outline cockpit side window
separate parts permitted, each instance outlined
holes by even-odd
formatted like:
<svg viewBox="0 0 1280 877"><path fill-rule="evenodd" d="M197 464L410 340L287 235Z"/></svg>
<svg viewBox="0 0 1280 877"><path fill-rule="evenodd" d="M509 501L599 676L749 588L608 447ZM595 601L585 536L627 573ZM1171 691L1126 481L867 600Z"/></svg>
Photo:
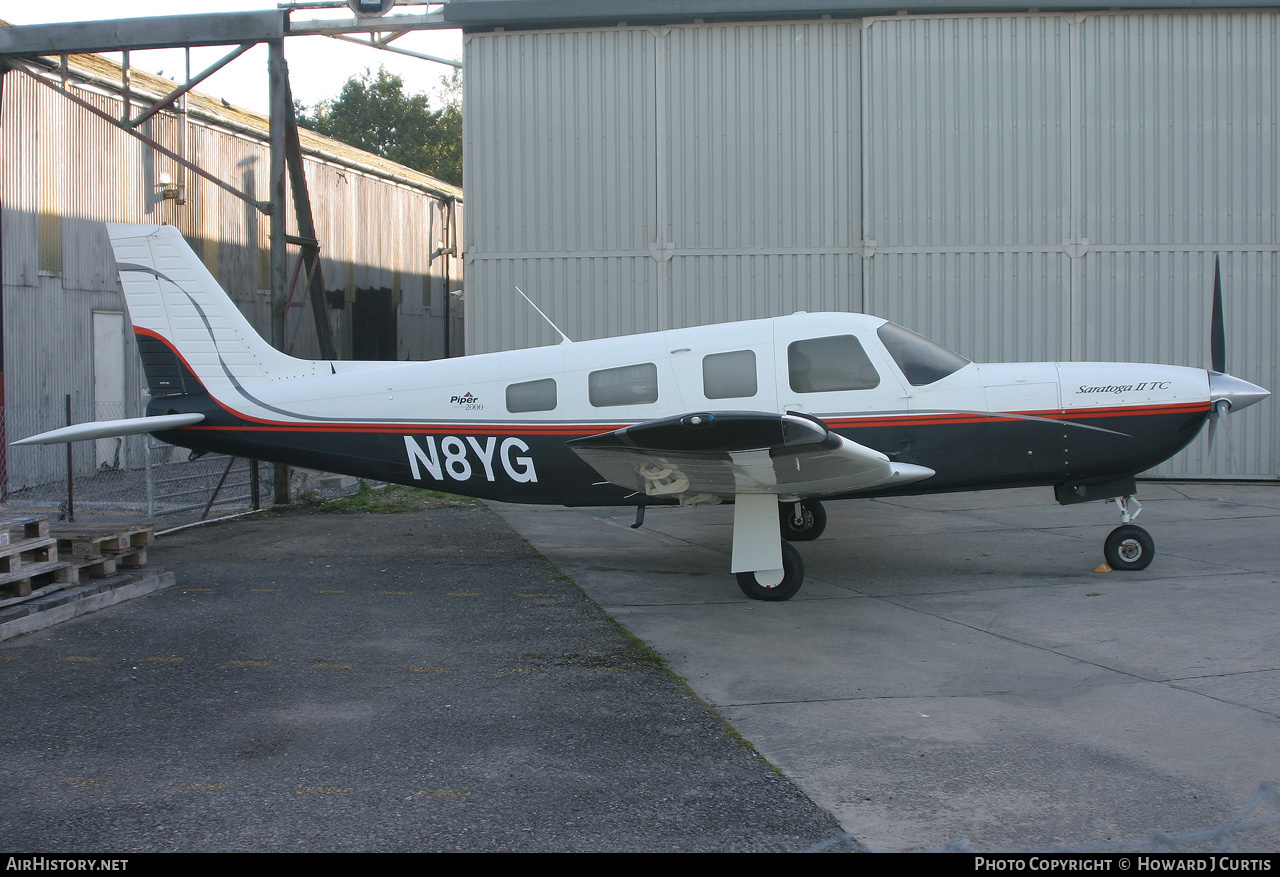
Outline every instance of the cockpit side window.
<svg viewBox="0 0 1280 877"><path fill-rule="evenodd" d="M893 323L885 323L877 331L878 336L911 385L922 386L936 382L954 373L969 363L968 359L924 337Z"/></svg>
<svg viewBox="0 0 1280 877"><path fill-rule="evenodd" d="M851 335L839 335L792 342L788 347L789 381L794 392L805 393L871 389L879 385L880 377L857 338Z"/></svg>

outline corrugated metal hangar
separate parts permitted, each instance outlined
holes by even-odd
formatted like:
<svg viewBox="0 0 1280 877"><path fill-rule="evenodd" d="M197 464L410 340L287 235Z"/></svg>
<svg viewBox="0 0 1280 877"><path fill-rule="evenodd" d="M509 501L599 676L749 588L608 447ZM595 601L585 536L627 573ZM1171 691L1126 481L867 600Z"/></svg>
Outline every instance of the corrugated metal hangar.
<svg viewBox="0 0 1280 877"><path fill-rule="evenodd" d="M453 0L443 15L465 31L467 349L469 353L553 343L558 338L513 292L520 286L575 340L806 311L865 311L897 321L978 360L1129 360L1207 366L1214 259L1220 256L1227 312L1228 371L1274 390L1279 387L1280 179L1276 157L1280 95L1280 10L1208 3L1098 11L991 3L986 13L967 3L932 2L923 15L838 0L631 0ZM1275 477L1280 473L1280 405L1268 403L1233 421L1234 467L1222 441L1210 456L1205 437L1157 471L1161 475Z"/></svg>
<svg viewBox="0 0 1280 877"><path fill-rule="evenodd" d="M0 169L0 250L2 254L7 435L18 438L65 424L64 394L72 394L75 422L141 415L145 391L136 344L128 327L104 222L163 223L178 227L260 333L271 338L270 217L91 112L79 99L117 119L135 116L174 88L175 83L132 69L127 78L131 108L125 112L123 68L99 55L72 56L64 69L38 67L55 89L16 69L4 73L0 123L4 159ZM462 213L462 190L401 165L304 131L301 150L320 248L323 288L338 357L345 359L432 359L461 347L460 321L447 293L462 288L462 264L456 248ZM140 126L140 133L253 197L266 199L269 186L268 120L192 91L184 107L159 112ZM287 260L292 282L283 333L288 353L318 358L317 334L295 251ZM63 471L64 447L40 446L10 449L6 465L10 491L40 483ZM76 443L76 474L141 465L144 438ZM288 229L298 229L296 210L289 204Z"/></svg>

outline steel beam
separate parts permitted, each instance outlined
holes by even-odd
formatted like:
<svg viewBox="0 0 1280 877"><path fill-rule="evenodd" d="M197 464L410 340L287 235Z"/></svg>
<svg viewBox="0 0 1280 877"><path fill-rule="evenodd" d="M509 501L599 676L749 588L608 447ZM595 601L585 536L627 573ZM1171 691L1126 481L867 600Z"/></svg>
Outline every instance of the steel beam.
<svg viewBox="0 0 1280 877"><path fill-rule="evenodd" d="M254 44L247 43L240 46L193 78L189 79L185 84L174 90L137 117L131 124L132 128L140 125L152 116L169 106L192 89L206 78L252 48Z"/></svg>
<svg viewBox="0 0 1280 877"><path fill-rule="evenodd" d="M295 238L291 236L286 240L297 243L301 249L299 263L306 266L307 292L312 310L321 359L338 359L332 335L320 261L320 249L305 174L305 169L289 80L285 79L285 151L299 235Z"/></svg>
<svg viewBox="0 0 1280 877"><path fill-rule="evenodd" d="M269 42L270 126L270 175L269 186L271 205L270 228L270 288L272 307L271 343L278 350L286 352L285 317L287 305L286 272L286 205L285 200L286 178L286 119L290 109L287 105L288 88L287 83L288 73L283 50L283 39Z"/></svg>
<svg viewBox="0 0 1280 877"><path fill-rule="evenodd" d="M285 11L218 13L130 18L100 21L23 25L0 28L0 57L68 54L252 43L284 39L288 32Z"/></svg>
<svg viewBox="0 0 1280 877"><path fill-rule="evenodd" d="M332 39L350 42L355 44L432 62L443 64L461 70L463 66L461 62L417 52L390 45L384 42L371 42L343 34L328 34ZM404 35L402 31L396 36Z"/></svg>
<svg viewBox="0 0 1280 877"><path fill-rule="evenodd" d="M379 33L414 30L450 29L457 30L460 25L445 20L443 12L416 15L404 14L379 18L326 20L318 19L290 22L289 35L328 35L354 33Z"/></svg>

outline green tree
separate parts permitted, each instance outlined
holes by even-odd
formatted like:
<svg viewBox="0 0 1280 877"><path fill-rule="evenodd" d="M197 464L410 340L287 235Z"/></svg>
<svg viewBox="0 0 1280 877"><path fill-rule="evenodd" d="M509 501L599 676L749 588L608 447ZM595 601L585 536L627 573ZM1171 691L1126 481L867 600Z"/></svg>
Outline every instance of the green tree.
<svg viewBox="0 0 1280 877"><path fill-rule="evenodd" d="M301 126L431 175L457 186L462 186L462 134L461 81L459 73L444 79L445 99L441 108L433 111L426 94L407 95L401 78L381 68L375 73L369 70L348 80L336 99L318 102L311 114L297 104L298 121Z"/></svg>

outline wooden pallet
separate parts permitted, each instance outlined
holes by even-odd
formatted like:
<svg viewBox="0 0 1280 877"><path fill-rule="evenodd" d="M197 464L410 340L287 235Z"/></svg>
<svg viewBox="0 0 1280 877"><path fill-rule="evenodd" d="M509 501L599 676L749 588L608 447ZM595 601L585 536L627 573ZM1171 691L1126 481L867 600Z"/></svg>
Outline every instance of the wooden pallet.
<svg viewBox="0 0 1280 877"><path fill-rule="evenodd" d="M45 516L0 519L0 530L6 542L0 546L0 606L32 595L33 588L38 588L43 593L78 584L82 575L97 578L113 576L120 569L136 569L147 565L146 548L154 542L154 529L151 523L133 525L57 523L51 525Z"/></svg>
<svg viewBox="0 0 1280 877"><path fill-rule="evenodd" d="M146 551L142 549L115 554L105 554L94 557L71 557L67 561L78 570L80 574L95 578L105 577L115 575L118 569L137 569L145 566L147 561Z"/></svg>
<svg viewBox="0 0 1280 877"><path fill-rule="evenodd" d="M26 539L47 537L49 533L49 524L47 516L40 515L38 516L22 516L0 517L0 547L7 546L16 538ZM20 537L9 531L19 529L23 531Z"/></svg>
<svg viewBox="0 0 1280 877"><path fill-rule="evenodd" d="M31 594L33 588L53 583L68 585L78 583L78 571L72 564L58 559L58 540L48 535L48 519L20 519L24 535L20 538L14 539L7 528L3 531L10 536L8 544L0 546L0 591L10 597L23 597ZM26 534L42 532L46 535L31 536Z"/></svg>
<svg viewBox="0 0 1280 877"><path fill-rule="evenodd" d="M81 558L95 558L111 555L142 554L142 563L146 563L144 549L154 542L154 526L150 523L122 527L117 524L90 524L58 523L50 526L49 533L57 539L64 557Z"/></svg>

